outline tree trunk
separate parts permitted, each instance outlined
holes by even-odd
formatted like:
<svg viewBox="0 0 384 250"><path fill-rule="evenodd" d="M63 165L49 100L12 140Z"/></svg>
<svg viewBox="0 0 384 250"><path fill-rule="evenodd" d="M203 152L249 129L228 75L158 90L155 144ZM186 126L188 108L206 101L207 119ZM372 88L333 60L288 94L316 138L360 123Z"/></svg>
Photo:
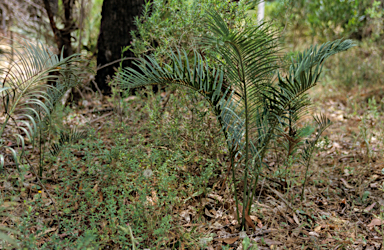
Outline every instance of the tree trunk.
<svg viewBox="0 0 384 250"><path fill-rule="evenodd" d="M96 80L98 87L102 92L102 93L107 95L111 94L111 89L108 85L109 80L114 76L115 71L118 67L120 62L118 60L122 58L121 52L123 47L130 45L131 41L131 36L130 31L136 29L136 25L134 23L134 17L141 14L145 0L104 0L102 8L102 16L98 41L98 46L97 63L98 67L103 67L97 71ZM132 66L132 60L123 60L123 67ZM126 51L123 55L123 57L134 57L134 54L130 51ZM101 66L111 63L111 62L118 61L111 65L104 67Z"/></svg>
<svg viewBox="0 0 384 250"><path fill-rule="evenodd" d="M64 49L63 54L64 57L67 57L73 54L73 50L71 42L71 32L76 30L77 28L72 16L73 12L74 0L63 0L62 3L64 10L64 29L59 29L54 19L57 12L58 4L57 0L43 0L46 11L50 22L51 28L54 34L55 41L60 54L62 49Z"/></svg>

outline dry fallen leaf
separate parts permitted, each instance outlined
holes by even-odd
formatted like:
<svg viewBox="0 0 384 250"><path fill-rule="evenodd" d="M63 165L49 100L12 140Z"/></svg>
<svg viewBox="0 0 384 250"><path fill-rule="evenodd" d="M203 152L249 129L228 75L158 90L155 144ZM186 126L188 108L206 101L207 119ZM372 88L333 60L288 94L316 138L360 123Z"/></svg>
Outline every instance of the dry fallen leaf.
<svg viewBox="0 0 384 250"><path fill-rule="evenodd" d="M300 221L297 216L296 213L293 213L293 218L296 223L296 224L300 225L301 224Z"/></svg>
<svg viewBox="0 0 384 250"><path fill-rule="evenodd" d="M248 206L245 211L245 215L244 218L245 216L246 224L250 227L252 227L255 231L256 229L256 227L253 222L248 213L249 209ZM241 211L242 213L243 209L242 205L239 204L238 207L240 217L241 215Z"/></svg>
<svg viewBox="0 0 384 250"><path fill-rule="evenodd" d="M100 190L99 195L99 202L103 202L103 194Z"/></svg>
<svg viewBox="0 0 384 250"><path fill-rule="evenodd" d="M222 196L215 194L208 194L208 197L215 199L220 202L224 201L223 200Z"/></svg>
<svg viewBox="0 0 384 250"><path fill-rule="evenodd" d="M205 215L209 216L210 217L215 218L215 216L211 214L207 208L205 208Z"/></svg>
<svg viewBox="0 0 384 250"><path fill-rule="evenodd" d="M190 218L190 214L189 210L185 210L181 212L180 211L180 216L189 223L191 219Z"/></svg>
<svg viewBox="0 0 384 250"><path fill-rule="evenodd" d="M363 210L366 212L368 212L373 209L376 204L376 202L375 202Z"/></svg>
<svg viewBox="0 0 384 250"><path fill-rule="evenodd" d="M223 241L228 244L232 244L238 240L239 238L239 236L235 236L237 237L227 238L223 240Z"/></svg>
<svg viewBox="0 0 384 250"><path fill-rule="evenodd" d="M316 232L320 232L322 228L321 224L320 226L315 227L314 231Z"/></svg>
<svg viewBox="0 0 384 250"><path fill-rule="evenodd" d="M262 221L256 216L251 215L250 217L253 221L257 222L257 226L260 228L264 227L263 226Z"/></svg>
<svg viewBox="0 0 384 250"><path fill-rule="evenodd" d="M264 239L264 242L268 245L270 246L275 245L281 245L284 244L278 241L276 241L269 239ZM274 249L273 247L272 249Z"/></svg>
<svg viewBox="0 0 384 250"><path fill-rule="evenodd" d="M320 235L316 232L309 232L310 237L311 236L320 237Z"/></svg>
<svg viewBox="0 0 384 250"><path fill-rule="evenodd" d="M383 221L379 218L374 218L371 222L371 223L366 226L371 230L375 227L373 226L378 226L382 225Z"/></svg>
<svg viewBox="0 0 384 250"><path fill-rule="evenodd" d="M343 183L345 187L349 189L353 189L354 187L348 184L348 183L345 179L341 178L340 179Z"/></svg>
<svg viewBox="0 0 384 250"><path fill-rule="evenodd" d="M155 204L156 205L158 201L158 199L157 194L155 190L152 190L151 192L153 199L153 200Z"/></svg>

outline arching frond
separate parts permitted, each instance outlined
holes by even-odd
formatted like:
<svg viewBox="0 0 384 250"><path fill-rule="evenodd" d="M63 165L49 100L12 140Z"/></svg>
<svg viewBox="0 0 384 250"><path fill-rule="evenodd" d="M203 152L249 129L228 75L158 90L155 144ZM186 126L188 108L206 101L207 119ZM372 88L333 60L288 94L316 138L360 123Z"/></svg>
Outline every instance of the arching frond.
<svg viewBox="0 0 384 250"><path fill-rule="evenodd" d="M250 208L258 178L270 141L278 136L284 136L286 126L290 128L289 140L296 140L293 128L310 106L311 102L306 93L310 89L315 86L321 73L324 60L330 56L353 47L354 43L350 40L339 40L310 48L292 59L292 63L284 77L279 73L277 84L272 83L272 76L277 73L279 44L277 34L273 32L268 24L264 23L258 26L246 25L238 29L230 29L224 20L216 13L210 13L208 23L209 32L203 39L204 44L210 46L211 52L216 52L217 59L215 67L195 51L191 61L185 51L170 54L170 64L161 64L152 56L147 56L144 60L136 62L137 70L130 68L123 69L117 76L117 80L123 88L127 89L152 84L176 84L185 86L202 94L211 104L225 134L228 148L230 152L232 170L236 166L243 166L243 216L246 210ZM325 129L329 124L323 118L318 119L321 129ZM233 163L234 155L240 156L240 161ZM244 215L241 222L243 227L245 222ZM289 145L288 152L294 150ZM247 180L249 172L252 180ZM234 183L236 177L233 171Z"/></svg>
<svg viewBox="0 0 384 250"><path fill-rule="evenodd" d="M292 59L292 63L289 69L287 76L283 78L279 73L278 76L278 84L267 88L263 95L266 100L267 107L272 116L270 115L271 123L276 125L270 127L272 133L278 123L283 124L294 123L300 119L307 110L311 103L307 95L307 91L315 86L316 86L322 71L323 63L327 57L346 50L356 45L350 40L336 40L336 41L323 44L317 50L317 46L312 47L301 53L294 59Z"/></svg>
<svg viewBox="0 0 384 250"><path fill-rule="evenodd" d="M120 86L125 89L135 88L148 85L156 85L161 84L165 85L174 84L185 86L198 92L204 96L213 106L217 105L225 90L225 85L223 81L224 72L219 68L210 67L207 62L202 57L199 53L195 52L191 64L186 51L177 51L177 53L171 52L170 57L171 63L162 65L152 56L146 56L145 60L137 61L133 64L137 65L138 71L131 68L125 68L120 72L118 73L117 78Z"/></svg>
<svg viewBox="0 0 384 250"><path fill-rule="evenodd" d="M13 136L22 147L21 152L24 152L25 139L26 137L33 145L38 126L49 122L50 115L55 105L66 90L71 87L79 83L79 75L84 69L79 65L83 61L79 55L74 55L63 59L63 54L57 56L51 52L40 43L35 44L25 41L15 48L15 58L7 69L2 70L4 73L0 75L0 84L1 112L4 118L1 122L0 133L0 138L3 138L4 132L12 127L13 129ZM6 147L3 143L0 147L0 158L2 166L4 165L4 150ZM17 155L14 149L9 148L12 153L14 161L17 162ZM53 84L46 84L50 82Z"/></svg>

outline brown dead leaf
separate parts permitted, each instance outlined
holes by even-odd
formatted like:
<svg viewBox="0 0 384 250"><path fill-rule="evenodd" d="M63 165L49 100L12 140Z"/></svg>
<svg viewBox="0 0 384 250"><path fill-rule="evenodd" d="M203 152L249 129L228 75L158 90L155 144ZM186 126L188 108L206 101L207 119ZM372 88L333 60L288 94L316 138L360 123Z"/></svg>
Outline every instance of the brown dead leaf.
<svg viewBox="0 0 384 250"><path fill-rule="evenodd" d="M373 174L369 179L370 182L372 182L378 179L380 176L376 174Z"/></svg>
<svg viewBox="0 0 384 250"><path fill-rule="evenodd" d="M93 188L93 189L96 193L98 190L98 184L97 182Z"/></svg>
<svg viewBox="0 0 384 250"><path fill-rule="evenodd" d="M191 219L190 217L190 213L189 210L185 210L180 212L180 216L186 221L188 222L186 223L189 223Z"/></svg>
<svg viewBox="0 0 384 250"><path fill-rule="evenodd" d="M248 213L249 208L247 206L245 213L245 217L244 215L246 222L246 224L250 227L252 227L255 231L256 229L256 227L253 222ZM240 217L241 215L241 211L242 213L243 209L242 205L239 204L238 207Z"/></svg>
<svg viewBox="0 0 384 250"><path fill-rule="evenodd" d="M130 96L126 98L123 100L126 102L137 99L139 98L136 96Z"/></svg>
<svg viewBox="0 0 384 250"><path fill-rule="evenodd" d="M276 241L269 239L264 239L264 241L267 245L271 246L276 245L281 245L284 244L278 241Z"/></svg>
<svg viewBox="0 0 384 250"><path fill-rule="evenodd" d="M219 195L215 194L208 194L208 197L215 199L220 202L224 201L223 200L223 197Z"/></svg>
<svg viewBox="0 0 384 250"><path fill-rule="evenodd" d="M310 237L311 236L320 237L320 235L316 232L309 232Z"/></svg>
<svg viewBox="0 0 384 250"><path fill-rule="evenodd" d="M327 244L333 242L335 242L337 240L332 238L328 238L324 240L320 243L323 244Z"/></svg>
<svg viewBox="0 0 384 250"><path fill-rule="evenodd" d="M293 218L296 223L296 224L300 225L301 224L300 221L297 216L296 213L293 213Z"/></svg>
<svg viewBox="0 0 384 250"><path fill-rule="evenodd" d="M211 214L207 208L205 208L205 215L206 215L212 218L215 218L215 216Z"/></svg>
<svg viewBox="0 0 384 250"><path fill-rule="evenodd" d="M153 200L153 201L155 204L156 205L158 201L158 199L157 194L155 190L152 190L151 192Z"/></svg>
<svg viewBox="0 0 384 250"><path fill-rule="evenodd" d="M8 202L3 202L2 207L3 208L8 209L12 209L18 205L18 203L16 202L6 201Z"/></svg>
<svg viewBox="0 0 384 250"><path fill-rule="evenodd" d="M223 241L228 244L232 244L236 242L239 238L239 236L235 236L237 237L227 238L223 240Z"/></svg>
<svg viewBox="0 0 384 250"><path fill-rule="evenodd" d="M371 230L375 227L373 226L379 226L383 224L383 221L379 218L374 218L371 222L371 223L366 226Z"/></svg>
<svg viewBox="0 0 384 250"><path fill-rule="evenodd" d="M101 192L99 192L99 202L103 202L103 193Z"/></svg>
<svg viewBox="0 0 384 250"><path fill-rule="evenodd" d="M48 229L44 231L39 233L37 236L37 237L41 237L41 236L57 230L57 228L48 228Z"/></svg>
<svg viewBox="0 0 384 250"><path fill-rule="evenodd" d="M75 202L73 209L73 210L77 210L79 207L79 206L78 202Z"/></svg>
<svg viewBox="0 0 384 250"><path fill-rule="evenodd" d="M146 200L153 206L155 205L155 203L152 198L153 197L147 196L146 196Z"/></svg>
<svg viewBox="0 0 384 250"><path fill-rule="evenodd" d="M294 221L289 215L285 214L284 217L290 222L288 223L294 224L295 222Z"/></svg>
<svg viewBox="0 0 384 250"><path fill-rule="evenodd" d="M376 182L375 183L371 183L370 186L372 188L378 188L382 185L380 183Z"/></svg>
<svg viewBox="0 0 384 250"><path fill-rule="evenodd" d="M345 179L341 178L340 179L346 188L351 189L355 188L354 187L348 184L348 183Z"/></svg>
<svg viewBox="0 0 384 250"><path fill-rule="evenodd" d="M253 221L257 222L257 226L260 228L264 227L263 226L262 221L256 216L251 215L250 217Z"/></svg>
<svg viewBox="0 0 384 250"><path fill-rule="evenodd" d="M297 228L292 230L292 234L291 235L292 237L296 237L299 236L299 235L301 231L301 227L299 227Z"/></svg>
<svg viewBox="0 0 384 250"><path fill-rule="evenodd" d="M320 232L322 228L321 224L320 226L315 227L314 232Z"/></svg>
<svg viewBox="0 0 384 250"><path fill-rule="evenodd" d="M363 210L366 212L368 212L373 209L376 204L376 202L375 202Z"/></svg>

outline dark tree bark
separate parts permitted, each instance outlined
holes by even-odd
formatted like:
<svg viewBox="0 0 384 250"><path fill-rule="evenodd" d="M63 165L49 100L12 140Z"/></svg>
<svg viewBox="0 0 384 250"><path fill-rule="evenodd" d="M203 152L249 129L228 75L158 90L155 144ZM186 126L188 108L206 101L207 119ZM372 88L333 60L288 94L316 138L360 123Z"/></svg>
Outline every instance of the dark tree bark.
<svg viewBox="0 0 384 250"><path fill-rule="evenodd" d="M98 39L98 46L97 63L98 67L102 67L97 72L96 79L95 79L98 86L102 93L107 95L111 94L111 89L108 85L109 80L114 76L115 70L119 65L120 61L122 48L129 45L131 41L131 36L130 31L136 29L136 25L134 23L134 17L141 14L146 0L104 0L102 8L102 15L99 38ZM123 67L132 66L132 60L123 60ZM135 55L130 51L126 51L123 55L123 57L131 58ZM102 66L108 64L112 64L105 67ZM110 63L116 61L114 64Z"/></svg>
<svg viewBox="0 0 384 250"><path fill-rule="evenodd" d="M73 50L71 42L71 32L77 29L76 25L73 20L72 9L74 4L74 0L63 0L62 2L64 10L64 28L59 30L54 19L54 15L56 14L57 10L57 0L43 0L46 11L50 22L51 28L54 34L55 41L60 52L60 53L64 46L63 57L67 57L73 54Z"/></svg>

